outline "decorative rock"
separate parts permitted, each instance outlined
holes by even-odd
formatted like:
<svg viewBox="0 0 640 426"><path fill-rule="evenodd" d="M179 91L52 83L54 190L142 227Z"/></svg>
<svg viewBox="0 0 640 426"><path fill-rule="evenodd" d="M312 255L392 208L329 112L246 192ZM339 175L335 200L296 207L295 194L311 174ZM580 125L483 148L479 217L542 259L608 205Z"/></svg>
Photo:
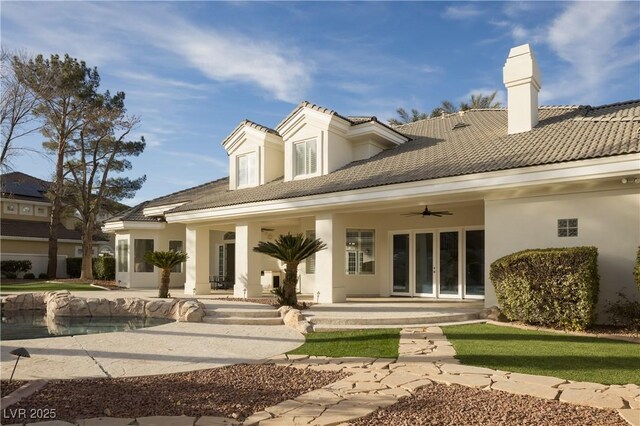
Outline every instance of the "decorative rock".
<svg viewBox="0 0 640 426"><path fill-rule="evenodd" d="M490 378L475 374L471 375L458 375L443 374L435 376L429 376L430 379L436 382L448 384L457 384L469 387L479 388L483 388L487 387L491 385L491 380Z"/></svg>
<svg viewBox="0 0 640 426"><path fill-rule="evenodd" d="M552 387L557 387L567 382L566 380L549 376L540 376L527 374L517 373L509 373L509 379L515 381L535 384Z"/></svg>
<svg viewBox="0 0 640 426"><path fill-rule="evenodd" d="M256 413L255 413L244 420L243 425L246 426L252 426L272 418L271 414L265 411L261 411Z"/></svg>
<svg viewBox="0 0 640 426"><path fill-rule="evenodd" d="M290 308L283 316L283 320L284 324L298 331L303 334L307 334L313 330L313 328L309 321L306 320L299 310L293 309Z"/></svg>
<svg viewBox="0 0 640 426"><path fill-rule="evenodd" d="M47 305L47 315L50 316L73 317L90 317L91 315L86 299L65 295L61 295L50 299Z"/></svg>
<svg viewBox="0 0 640 426"><path fill-rule="evenodd" d="M194 301L185 301L180 307L179 316L175 319L182 322L201 322L205 314L204 310L200 304Z"/></svg>
<svg viewBox="0 0 640 426"><path fill-rule="evenodd" d="M92 418L75 421L80 426L124 426L128 425L132 423L134 419L132 418L125 418L103 417L99 417L95 418Z"/></svg>
<svg viewBox="0 0 640 426"><path fill-rule="evenodd" d="M109 301L105 298L87 298L86 300L91 317L111 317L111 310Z"/></svg>
<svg viewBox="0 0 640 426"><path fill-rule="evenodd" d="M145 308L145 313L147 317L156 318L171 318L171 311L176 301L172 300L153 300L146 303Z"/></svg>
<svg viewBox="0 0 640 426"><path fill-rule="evenodd" d="M196 419L195 417L181 416L152 416L148 417L137 418L137 424L140 426L193 426Z"/></svg>
<svg viewBox="0 0 640 426"><path fill-rule="evenodd" d="M202 416L195 422L195 426L216 426L237 425L241 424L236 421L236 420L225 417Z"/></svg>
<svg viewBox="0 0 640 426"><path fill-rule="evenodd" d="M148 316L146 313L146 306L147 302L145 300L136 298L118 298L110 301L110 307L112 316L127 317L141 317Z"/></svg>
<svg viewBox="0 0 640 426"><path fill-rule="evenodd" d="M26 310L43 309L45 306L39 307L34 307L34 298L32 293L21 293L23 294L10 295L3 299L4 304L3 309L8 311L21 310Z"/></svg>

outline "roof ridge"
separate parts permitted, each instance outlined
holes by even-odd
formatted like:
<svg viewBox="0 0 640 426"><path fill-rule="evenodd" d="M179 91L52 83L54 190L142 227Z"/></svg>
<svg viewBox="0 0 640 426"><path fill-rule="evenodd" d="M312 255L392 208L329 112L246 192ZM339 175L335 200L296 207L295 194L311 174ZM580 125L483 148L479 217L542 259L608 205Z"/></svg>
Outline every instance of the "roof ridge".
<svg viewBox="0 0 640 426"><path fill-rule="evenodd" d="M636 103L640 103L640 99L632 99L630 100L622 101L608 104L604 104L595 106L587 105L586 106L588 109L593 110L608 108L619 106L628 105Z"/></svg>
<svg viewBox="0 0 640 426"><path fill-rule="evenodd" d="M207 182L191 187L187 188L159 197L149 200L145 202L149 203L165 198L172 196L173 196L184 193L188 191L204 187L204 186L218 182L229 178L229 176L224 176L226 177L219 178L212 181Z"/></svg>

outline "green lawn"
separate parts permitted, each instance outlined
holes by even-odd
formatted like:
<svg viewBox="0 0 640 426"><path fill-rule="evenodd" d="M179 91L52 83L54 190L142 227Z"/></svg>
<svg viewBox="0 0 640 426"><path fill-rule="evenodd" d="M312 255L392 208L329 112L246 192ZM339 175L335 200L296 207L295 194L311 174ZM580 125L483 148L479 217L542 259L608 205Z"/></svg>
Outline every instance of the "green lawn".
<svg viewBox="0 0 640 426"><path fill-rule="evenodd" d="M307 334L305 344L289 353L290 354L302 354L318 356L339 357L361 357L384 358L397 358L399 345L400 329L373 329L369 330L362 330L331 332L319 332Z"/></svg>
<svg viewBox="0 0 640 426"><path fill-rule="evenodd" d="M551 376L578 381L585 381L606 384L624 384L631 383L640 384L640 344L592 337L584 337L548 332L522 330L514 328L484 324L465 325L441 327L457 352L456 357L464 364L522 373Z"/></svg>
<svg viewBox="0 0 640 426"><path fill-rule="evenodd" d="M88 283L54 283L43 281L36 281L38 282L21 283L0 284L0 293L4 294L20 292L37 292L61 290L78 291L105 291L102 289L93 287Z"/></svg>

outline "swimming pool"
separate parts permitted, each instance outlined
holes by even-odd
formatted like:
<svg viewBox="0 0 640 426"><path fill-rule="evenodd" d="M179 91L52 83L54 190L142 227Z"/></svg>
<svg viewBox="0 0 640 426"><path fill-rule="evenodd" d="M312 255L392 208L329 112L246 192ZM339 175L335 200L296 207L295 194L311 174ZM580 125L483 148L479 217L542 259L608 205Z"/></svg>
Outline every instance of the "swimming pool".
<svg viewBox="0 0 640 426"><path fill-rule="evenodd" d="M2 312L0 332L0 341L10 340L29 339L52 337L124 331L155 326L169 323L175 321L163 318L102 317L47 317L45 311L12 311Z"/></svg>

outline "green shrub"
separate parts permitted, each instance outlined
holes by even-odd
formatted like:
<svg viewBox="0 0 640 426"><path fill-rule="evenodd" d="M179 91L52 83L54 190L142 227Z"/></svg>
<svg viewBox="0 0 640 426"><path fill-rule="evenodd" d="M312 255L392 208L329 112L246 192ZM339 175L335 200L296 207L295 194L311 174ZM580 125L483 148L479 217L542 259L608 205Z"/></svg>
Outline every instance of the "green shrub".
<svg viewBox="0 0 640 426"><path fill-rule="evenodd" d="M634 273L636 285L639 291L640 289L640 247L638 247L637 255L636 260L636 264L634 269Z"/></svg>
<svg viewBox="0 0 640 426"><path fill-rule="evenodd" d="M32 273L25 273L23 277L25 279L35 279L35 275Z"/></svg>
<svg viewBox="0 0 640 426"><path fill-rule="evenodd" d="M617 293L621 299L613 303L610 303L606 310L610 317L613 325L627 327L634 330L640 330L640 302L630 300L624 293Z"/></svg>
<svg viewBox="0 0 640 426"><path fill-rule="evenodd" d="M47 280L49 279L49 276L45 273L41 273L38 275L38 279L42 279Z"/></svg>
<svg viewBox="0 0 640 426"><path fill-rule="evenodd" d="M93 258L93 270L94 278L101 280L115 280L115 258L108 256L101 256L103 257Z"/></svg>
<svg viewBox="0 0 640 426"><path fill-rule="evenodd" d="M0 272L7 278L11 279L15 279L21 273L25 273L29 271L32 267L31 261L27 260L4 260L0 262Z"/></svg>
<svg viewBox="0 0 640 426"><path fill-rule="evenodd" d="M597 263L597 247L575 247L570 248L535 249L522 251L500 258L491 264L490 278L495 288L500 308L507 318L533 324L577 330L583 330L593 323L599 288L599 279Z"/></svg>
<svg viewBox="0 0 640 426"><path fill-rule="evenodd" d="M71 278L79 278L81 274L82 262L82 257L71 257L66 259L67 274Z"/></svg>

